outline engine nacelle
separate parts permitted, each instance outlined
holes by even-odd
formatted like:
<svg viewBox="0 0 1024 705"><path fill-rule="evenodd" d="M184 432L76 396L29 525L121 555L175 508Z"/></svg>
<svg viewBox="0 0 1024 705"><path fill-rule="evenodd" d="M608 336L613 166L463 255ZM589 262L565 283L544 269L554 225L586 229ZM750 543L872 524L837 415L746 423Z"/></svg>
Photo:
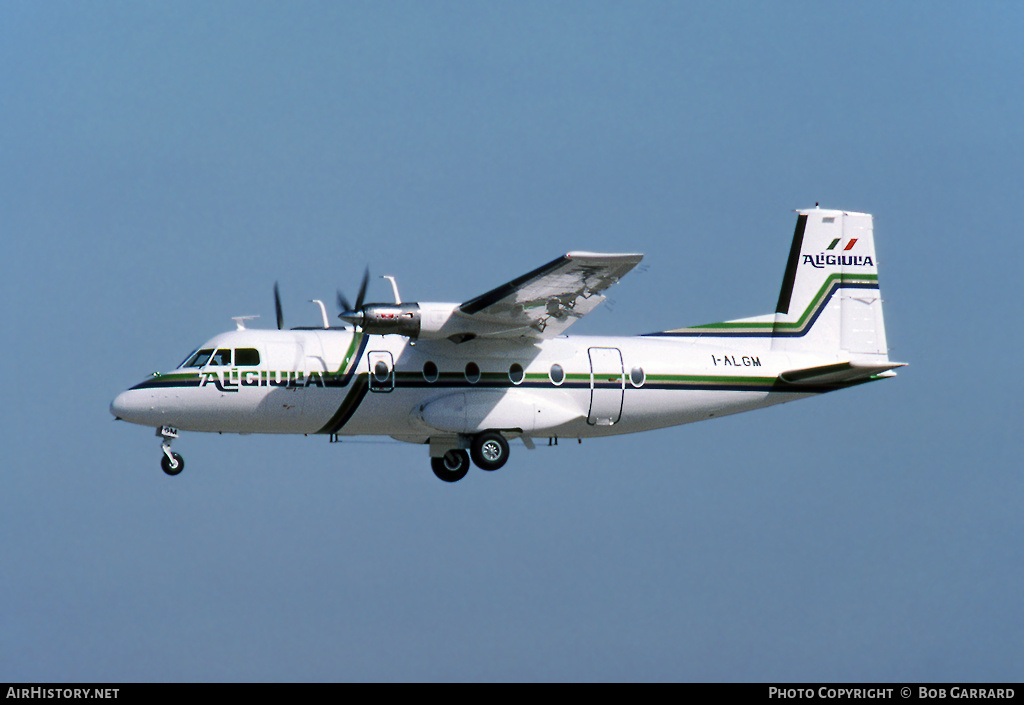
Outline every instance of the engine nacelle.
<svg viewBox="0 0 1024 705"><path fill-rule="evenodd" d="M361 327L366 333L383 335L392 334L399 334L414 338L419 337L421 328L421 316L419 304L414 303L403 304L369 304L365 305L359 315L347 319Z"/></svg>
<svg viewBox="0 0 1024 705"><path fill-rule="evenodd" d="M413 338L436 338L447 337L453 333L452 327L449 323L458 304L436 303L426 303L422 304L411 302L398 304L373 303L364 305L360 313L343 316L344 320L359 326L367 333L380 335L397 334Z"/></svg>

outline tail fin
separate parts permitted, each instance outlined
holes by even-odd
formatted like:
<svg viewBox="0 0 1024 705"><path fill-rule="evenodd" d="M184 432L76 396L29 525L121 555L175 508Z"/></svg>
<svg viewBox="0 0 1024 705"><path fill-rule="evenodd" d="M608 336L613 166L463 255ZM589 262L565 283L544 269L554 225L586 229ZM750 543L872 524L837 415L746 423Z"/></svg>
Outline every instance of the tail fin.
<svg viewBox="0 0 1024 705"><path fill-rule="evenodd" d="M830 354L845 358L887 359L888 355L877 272L877 262L874 244L872 215L814 208L799 212L795 233L777 306L772 334L772 349Z"/></svg>

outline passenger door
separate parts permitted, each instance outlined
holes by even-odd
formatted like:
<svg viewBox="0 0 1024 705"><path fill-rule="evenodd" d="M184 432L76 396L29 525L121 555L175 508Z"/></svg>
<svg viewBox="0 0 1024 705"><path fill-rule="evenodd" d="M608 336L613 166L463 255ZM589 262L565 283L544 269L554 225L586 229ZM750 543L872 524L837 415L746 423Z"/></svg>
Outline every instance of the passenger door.
<svg viewBox="0 0 1024 705"><path fill-rule="evenodd" d="M621 352L616 348L601 348L595 347L588 350L591 368L590 382L591 400L588 422L590 425L609 426L618 422L621 416L625 383L625 378Z"/></svg>

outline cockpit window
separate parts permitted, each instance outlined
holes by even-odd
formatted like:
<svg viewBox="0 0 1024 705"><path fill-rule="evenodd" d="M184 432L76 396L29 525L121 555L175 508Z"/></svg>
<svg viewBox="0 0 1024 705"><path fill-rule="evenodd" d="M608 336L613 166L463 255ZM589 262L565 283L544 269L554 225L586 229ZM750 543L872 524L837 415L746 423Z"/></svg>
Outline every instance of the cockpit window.
<svg viewBox="0 0 1024 705"><path fill-rule="evenodd" d="M235 362L236 366L258 366L260 363L260 356L258 350L251 348L241 348L235 350Z"/></svg>
<svg viewBox="0 0 1024 705"><path fill-rule="evenodd" d="M231 366L232 360L232 349L217 349L207 348L193 352L178 368L199 368L208 364L214 366ZM240 348L234 351L235 366L258 366L260 362L260 354L256 348Z"/></svg>
<svg viewBox="0 0 1024 705"><path fill-rule="evenodd" d="M214 366L230 366L231 364L232 351L229 349L217 349L209 363Z"/></svg>
<svg viewBox="0 0 1024 705"><path fill-rule="evenodd" d="M185 368L188 364L188 363L199 350L194 350L189 353L186 357L177 367L177 369Z"/></svg>
<svg viewBox="0 0 1024 705"><path fill-rule="evenodd" d="M205 365L210 358L213 352L213 349L201 349L194 353L182 366L186 368L201 367Z"/></svg>

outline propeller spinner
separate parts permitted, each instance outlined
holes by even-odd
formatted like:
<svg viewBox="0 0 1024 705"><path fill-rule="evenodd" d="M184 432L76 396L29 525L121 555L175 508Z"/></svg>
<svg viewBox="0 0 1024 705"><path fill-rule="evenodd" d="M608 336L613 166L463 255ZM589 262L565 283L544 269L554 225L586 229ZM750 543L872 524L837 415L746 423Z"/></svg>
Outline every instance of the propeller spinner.
<svg viewBox="0 0 1024 705"><path fill-rule="evenodd" d="M363 325L365 317L363 309L364 301L369 279L369 270L367 266L354 306L347 299L339 289L337 292L337 299L338 305L341 310L339 318L354 325Z"/></svg>

